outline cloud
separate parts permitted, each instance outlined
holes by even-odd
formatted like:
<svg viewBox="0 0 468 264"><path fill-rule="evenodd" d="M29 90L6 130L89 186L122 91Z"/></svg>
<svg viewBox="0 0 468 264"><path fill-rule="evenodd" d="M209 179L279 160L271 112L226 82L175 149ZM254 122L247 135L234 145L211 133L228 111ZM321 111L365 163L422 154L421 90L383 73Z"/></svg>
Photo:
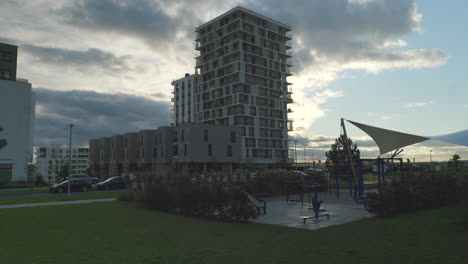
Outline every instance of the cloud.
<svg viewBox="0 0 468 264"><path fill-rule="evenodd" d="M34 89L36 96L36 120L34 145L41 146L67 144L68 140L68 124L74 124L73 133L73 143L79 145L86 145L91 138L96 138L131 132L135 132L144 129L152 129L162 126L166 126L170 124L169 113L169 103L160 101L151 100L144 97L124 94L110 94L76 90L68 91L56 91L42 88Z"/></svg>
<svg viewBox="0 0 468 264"><path fill-rule="evenodd" d="M416 108L423 107L429 105L433 103L432 101L429 101L425 102L409 102L405 104L405 107L410 108Z"/></svg>
<svg viewBox="0 0 468 264"><path fill-rule="evenodd" d="M148 42L156 48L166 46L175 38L175 34L179 28L179 23L166 14L158 2L146 0L134 1L100 0L101 1L84 0L82 1L74 1L71 5L55 10L53 13L60 16L65 23L93 31L100 32L112 33L125 36L131 36L146 40Z"/></svg>
<svg viewBox="0 0 468 264"><path fill-rule="evenodd" d="M52 65L61 67L62 66L73 66L81 68L81 69L91 71L97 68L117 73L120 72L124 72L130 70L130 69L127 63L128 56L117 56L111 53L95 48L90 48L84 51L72 50L59 48L45 47L28 44L24 44L20 46L21 51L28 53L33 57L33 63L39 63Z"/></svg>

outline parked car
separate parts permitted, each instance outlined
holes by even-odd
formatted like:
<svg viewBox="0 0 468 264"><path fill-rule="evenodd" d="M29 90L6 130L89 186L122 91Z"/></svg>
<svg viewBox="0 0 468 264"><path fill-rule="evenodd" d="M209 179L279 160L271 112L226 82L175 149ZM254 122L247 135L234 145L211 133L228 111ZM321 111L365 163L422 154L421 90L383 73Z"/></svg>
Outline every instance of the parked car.
<svg viewBox="0 0 468 264"><path fill-rule="evenodd" d="M115 176L104 181L97 183L96 187L97 187L98 190L104 190L117 189L121 189L126 188L126 181L124 178L124 177L119 176Z"/></svg>
<svg viewBox="0 0 468 264"><path fill-rule="evenodd" d="M78 180L84 180L90 183L91 184L95 184L99 181L98 178L89 176L85 174L72 174L71 176L67 177L67 179Z"/></svg>
<svg viewBox="0 0 468 264"><path fill-rule="evenodd" d="M73 179L70 183L70 189L72 192L81 191L85 192L91 189L92 187L90 183L84 180L77 180ZM68 190L68 184L69 180L68 180L55 184L49 187L49 192L57 192L61 193L69 191Z"/></svg>

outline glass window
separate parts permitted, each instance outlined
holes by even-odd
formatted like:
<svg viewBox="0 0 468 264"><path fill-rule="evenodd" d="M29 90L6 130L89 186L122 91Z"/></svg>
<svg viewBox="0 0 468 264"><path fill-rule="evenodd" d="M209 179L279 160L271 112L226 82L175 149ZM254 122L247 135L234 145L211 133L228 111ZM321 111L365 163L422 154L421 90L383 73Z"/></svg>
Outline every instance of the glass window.
<svg viewBox="0 0 468 264"><path fill-rule="evenodd" d="M227 145L227 155L228 157L232 157L232 145Z"/></svg>
<svg viewBox="0 0 468 264"><path fill-rule="evenodd" d="M212 156L212 145L210 144L208 144L208 156Z"/></svg>

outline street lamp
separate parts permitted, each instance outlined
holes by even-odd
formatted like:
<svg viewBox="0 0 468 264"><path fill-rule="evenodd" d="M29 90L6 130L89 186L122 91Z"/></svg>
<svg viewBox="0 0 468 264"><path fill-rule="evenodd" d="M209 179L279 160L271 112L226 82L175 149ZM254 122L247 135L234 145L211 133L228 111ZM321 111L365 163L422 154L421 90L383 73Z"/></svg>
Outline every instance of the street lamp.
<svg viewBox="0 0 468 264"><path fill-rule="evenodd" d="M72 129L74 125L72 124L70 124L69 127L70 131L69 138L69 158L68 175L68 196L72 195L71 194L71 165L72 147Z"/></svg>
<svg viewBox="0 0 468 264"><path fill-rule="evenodd" d="M294 141L294 153L295 167L296 169L295 170L297 171L297 165L298 167L297 158L297 152L296 143L299 141L295 139L290 139L287 141Z"/></svg>
<svg viewBox="0 0 468 264"><path fill-rule="evenodd" d="M306 150L306 146L304 143L304 161L306 168L307 166L307 157Z"/></svg>

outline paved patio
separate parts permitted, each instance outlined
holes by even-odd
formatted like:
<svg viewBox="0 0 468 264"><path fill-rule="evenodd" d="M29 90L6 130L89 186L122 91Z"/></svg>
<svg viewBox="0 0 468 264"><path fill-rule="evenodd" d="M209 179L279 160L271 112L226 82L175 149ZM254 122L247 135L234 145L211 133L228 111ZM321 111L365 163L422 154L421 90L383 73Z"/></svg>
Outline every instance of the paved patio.
<svg viewBox="0 0 468 264"><path fill-rule="evenodd" d="M255 222L259 223L280 225L292 227L311 229L317 229L339 224L343 224L365 218L372 217L367 211L362 204L358 204L350 197L348 193L341 193L339 200L334 193L318 193L318 200L324 200L320 208L326 210L320 213L330 215L329 221L326 217L321 217L317 220L313 219L306 220L305 225L299 217L302 216L314 216L314 210L308 210L309 205L308 200L308 194L304 194L304 204L293 202L286 203L285 196L270 198L272 199L267 200L267 214L264 216L260 216ZM291 195L289 199L298 199L298 195Z"/></svg>

